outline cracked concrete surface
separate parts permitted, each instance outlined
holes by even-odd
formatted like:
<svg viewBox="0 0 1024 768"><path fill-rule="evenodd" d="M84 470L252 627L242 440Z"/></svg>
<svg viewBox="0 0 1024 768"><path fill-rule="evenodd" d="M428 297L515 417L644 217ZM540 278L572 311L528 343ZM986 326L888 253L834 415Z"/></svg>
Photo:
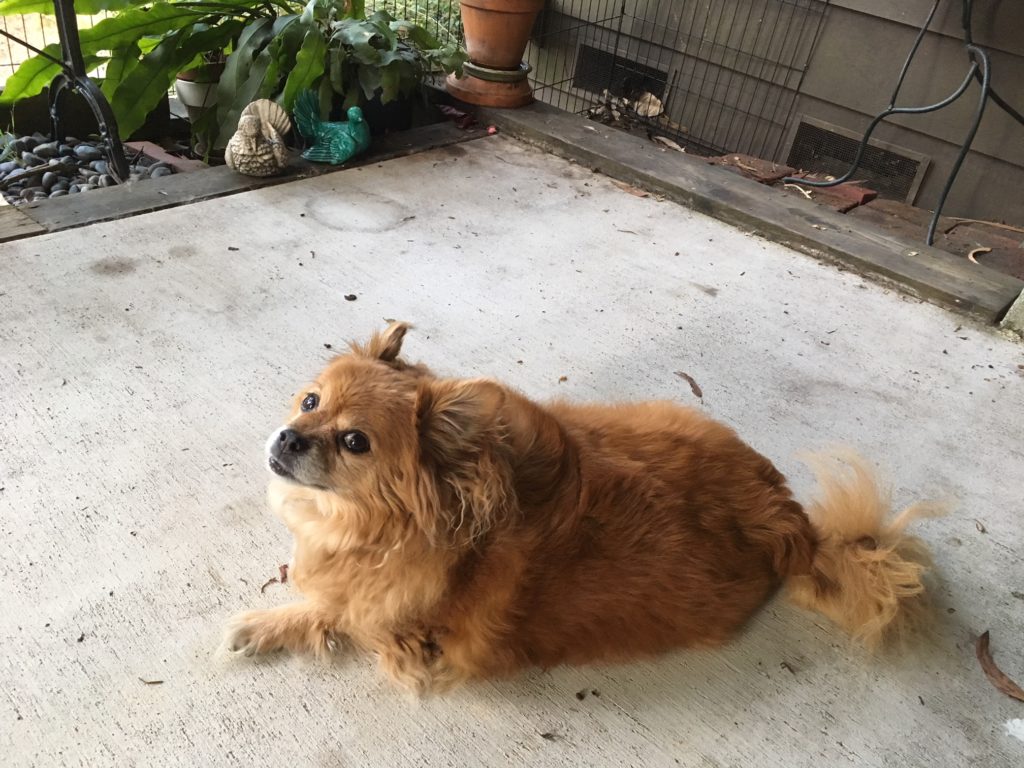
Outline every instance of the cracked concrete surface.
<svg viewBox="0 0 1024 768"><path fill-rule="evenodd" d="M997 662L1021 681L1024 629L1022 347L933 306L925 305L675 205L629 194L605 178L497 136L355 170L7 245L0 251L0 503L2 591L0 626L0 744L7 765L406 765L1009 766L1024 762L1024 745L1007 725L1021 710L986 681L973 654L974 636L989 628ZM954 514L918 527L939 563L936 628L908 653L874 660L848 648L834 628L777 600L730 647L613 667L533 672L516 681L471 686L444 698L414 701L385 687L368 658L343 655L330 664L285 657L237 663L214 658L223 620L238 610L290 600L290 586L260 587L289 556L289 536L264 507L262 445L295 392L344 341L382 326L386 317L413 321L406 352L449 374L498 376L534 396L600 399L672 398L699 405L730 424L789 475L803 499L812 487L796 453L839 441L857 446L892 478L897 504L936 494L957 500ZM704 394L700 402L677 370L692 376Z"/></svg>

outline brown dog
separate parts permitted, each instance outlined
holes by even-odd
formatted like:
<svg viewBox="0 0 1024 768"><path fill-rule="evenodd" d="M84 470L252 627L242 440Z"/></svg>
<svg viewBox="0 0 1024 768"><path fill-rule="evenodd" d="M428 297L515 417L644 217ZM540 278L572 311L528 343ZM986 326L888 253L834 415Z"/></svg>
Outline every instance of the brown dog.
<svg viewBox="0 0 1024 768"><path fill-rule="evenodd" d="M328 652L342 636L378 654L392 680L418 691L443 688L467 679L509 675L525 667L625 660L681 647L718 645L731 637L782 583L801 606L821 612L870 646L902 631L921 607L926 553L919 542L901 535L907 521L932 509L918 504L887 524L888 509L865 466L854 459L851 474L822 473L823 497L805 512L772 464L741 441L731 430L696 411L668 403L613 405L537 404L495 381L442 379L398 356L408 325L397 323L335 360L296 399L292 418L268 442L271 505L296 537L291 577L305 601L240 615L228 627L226 641L230 650L248 655L278 650Z"/></svg>

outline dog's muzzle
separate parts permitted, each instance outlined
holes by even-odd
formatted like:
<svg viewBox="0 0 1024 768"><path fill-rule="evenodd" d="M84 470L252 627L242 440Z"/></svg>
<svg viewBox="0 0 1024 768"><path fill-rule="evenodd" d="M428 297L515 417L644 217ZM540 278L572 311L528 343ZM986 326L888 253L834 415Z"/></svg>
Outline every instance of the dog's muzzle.
<svg viewBox="0 0 1024 768"><path fill-rule="evenodd" d="M294 480L297 462L310 451L311 442L294 429L284 427L269 439L267 448L269 468L277 475Z"/></svg>

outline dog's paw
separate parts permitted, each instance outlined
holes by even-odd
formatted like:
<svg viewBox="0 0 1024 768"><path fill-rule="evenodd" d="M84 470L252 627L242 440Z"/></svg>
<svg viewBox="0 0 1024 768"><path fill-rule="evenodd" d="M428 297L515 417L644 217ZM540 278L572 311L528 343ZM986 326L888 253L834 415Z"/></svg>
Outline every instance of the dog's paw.
<svg viewBox="0 0 1024 768"><path fill-rule="evenodd" d="M269 625L271 611L263 610L255 610L239 614L231 618L225 627L222 645L223 650L231 654L249 657L259 654L277 650L273 642L273 634Z"/></svg>
<svg viewBox="0 0 1024 768"><path fill-rule="evenodd" d="M268 609L250 611L236 615L226 624L222 646L223 651L235 656L251 656L283 650L298 653L311 652L323 656L335 653L338 649L342 638L331 623L325 620L322 614L304 602Z"/></svg>

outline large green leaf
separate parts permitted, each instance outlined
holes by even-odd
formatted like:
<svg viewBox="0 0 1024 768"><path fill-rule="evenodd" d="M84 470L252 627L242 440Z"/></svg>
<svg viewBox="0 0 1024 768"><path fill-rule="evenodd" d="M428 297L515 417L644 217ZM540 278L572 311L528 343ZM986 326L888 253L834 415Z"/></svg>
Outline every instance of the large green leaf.
<svg viewBox="0 0 1024 768"><path fill-rule="evenodd" d="M119 85L138 64L142 53L137 43L132 42L113 51L105 72L101 89L106 98L110 101Z"/></svg>
<svg viewBox="0 0 1024 768"><path fill-rule="evenodd" d="M330 116L332 106L335 99L335 94L328 77L322 77L318 89L318 99L320 114Z"/></svg>
<svg viewBox="0 0 1024 768"><path fill-rule="evenodd" d="M204 13L200 10L190 10L161 2L150 9L132 8L100 22L95 26L80 31L81 50L86 58L94 57L105 51L117 50L146 36L160 35L185 26L198 20ZM0 96L0 104L11 104L19 100L33 96L41 92L61 70L59 65L42 56L36 55L24 61L15 73L8 79ZM51 44L42 50L51 56L59 59L61 54L58 44Z"/></svg>
<svg viewBox="0 0 1024 768"><path fill-rule="evenodd" d="M293 108L295 99L301 91L311 88L318 78L324 74L327 43L319 27L313 26L307 32L295 60L295 66L289 74L284 87L281 102L285 109L290 112Z"/></svg>
<svg viewBox="0 0 1024 768"><path fill-rule="evenodd" d="M361 21L353 20L346 20L335 25L332 41L351 48L353 58L362 63L372 63L378 61L380 56L379 48L383 47L379 30Z"/></svg>
<svg viewBox="0 0 1024 768"><path fill-rule="evenodd" d="M292 14L287 16L277 18L274 22L272 30L274 36L264 50L270 58L263 81L256 94L256 98L269 98L276 94L283 73L287 75L294 63L294 55L301 44L304 33L303 25L299 21L299 15Z"/></svg>
<svg viewBox="0 0 1024 768"><path fill-rule="evenodd" d="M309 25L313 23L316 17L316 15L318 0L308 0L304 7L300 17L300 22L304 25Z"/></svg>
<svg viewBox="0 0 1024 768"><path fill-rule="evenodd" d="M269 46L276 62L277 68L283 75L289 73L294 66L296 56L301 46L309 26L302 23L298 15L292 15L287 17L281 17L275 23L275 36Z"/></svg>
<svg viewBox="0 0 1024 768"><path fill-rule="evenodd" d="M364 95L367 100L371 99L375 96L376 92L382 85L382 75L385 70L378 67L360 66L358 73L358 79Z"/></svg>
<svg viewBox="0 0 1024 768"><path fill-rule="evenodd" d="M60 67L42 56L36 55L24 61L19 67L7 80L0 95L0 104L12 104L21 99L30 97L38 94L47 86L60 71ZM43 52L53 57L60 58L61 52L58 44L51 44L42 48Z"/></svg>
<svg viewBox="0 0 1024 768"><path fill-rule="evenodd" d="M321 22L328 23L338 19L353 17L352 6L356 5L359 9L358 18L364 17L364 2L353 3L348 0L309 0L304 3L300 0L299 1L303 7L301 17L304 23Z"/></svg>
<svg viewBox="0 0 1024 768"><path fill-rule="evenodd" d="M133 8L103 20L93 27L81 30L80 37L83 52L94 53L105 50L113 50L138 40L144 36L155 36L179 29L200 19L207 13L204 9L178 6L166 3L156 3L150 8Z"/></svg>
<svg viewBox="0 0 1024 768"><path fill-rule="evenodd" d="M127 74L114 92L111 103L116 115L120 132L125 136L129 136L143 124L147 116L167 92L177 74L200 54L210 51L222 50L238 30L238 26L233 20L223 25L211 27L204 24L191 25L168 35Z"/></svg>
<svg viewBox="0 0 1024 768"><path fill-rule="evenodd" d="M336 47L330 47L328 55L328 66L329 80L335 92L339 94L344 94L346 87L346 76L344 64L345 60L341 50Z"/></svg>
<svg viewBox="0 0 1024 768"><path fill-rule="evenodd" d="M228 58L218 86L218 103L227 103L232 102L236 89L248 78L248 74L257 53L262 49L273 34L274 19L262 18L247 25L239 37L237 44Z"/></svg>
<svg viewBox="0 0 1024 768"><path fill-rule="evenodd" d="M442 48L426 52L424 54L429 64L433 67L438 67L447 73L455 72L457 76L461 77L463 73L463 66L468 60L468 54L453 43Z"/></svg>
<svg viewBox="0 0 1024 768"><path fill-rule="evenodd" d="M385 67L380 70L380 84L382 89L381 98L381 103L387 103L397 98L401 89L402 79L401 64L397 63L393 65Z"/></svg>
<svg viewBox="0 0 1024 768"><path fill-rule="evenodd" d="M187 62L193 56L182 51L183 45L191 35L191 28L187 27L168 35L150 52L142 57L114 90L111 102L121 135L127 138L143 124L148 114L170 87L177 71L177 63L183 59Z"/></svg>
<svg viewBox="0 0 1024 768"><path fill-rule="evenodd" d="M21 100L38 94L50 84L60 69L54 65L51 67L47 61L38 56L23 63L22 67L6 83L0 95L0 105L9 105ZM84 54L83 59L86 73L90 73L108 61L108 56L93 54ZM55 44L41 49L58 56L60 52ZM35 61L36 67L24 67L30 61Z"/></svg>
<svg viewBox="0 0 1024 768"><path fill-rule="evenodd" d="M364 19L369 23L381 29L390 29L391 24L396 20L386 11L382 10L378 10Z"/></svg>
<svg viewBox="0 0 1024 768"><path fill-rule="evenodd" d="M228 58L217 88L217 107L215 111L216 124L209 123L211 135L218 146L224 146L236 128L240 112L263 86L271 60L268 42L274 35L276 21L271 18L261 18L247 25L242 32L234 49Z"/></svg>
<svg viewBox="0 0 1024 768"><path fill-rule="evenodd" d="M397 34L400 39L407 40L421 50L431 50L440 48L440 42L424 28L406 21L392 21L389 26L391 30Z"/></svg>
<svg viewBox="0 0 1024 768"><path fill-rule="evenodd" d="M268 2L261 0L195 0L191 3L187 0L113 0L74 0L75 13L80 16L91 16L106 12L116 12L128 8L161 5L198 6L202 5L207 7L208 12L218 10L209 6L222 6L229 11L243 12L247 10L267 9ZM53 0L0 0L0 16L7 16L23 14L54 15ZM278 0L278 4L284 6L292 4L287 0Z"/></svg>
<svg viewBox="0 0 1024 768"><path fill-rule="evenodd" d="M230 102L219 102L217 109L218 133L215 142L215 148L223 148L237 129L239 118L243 109L250 103L260 96L264 88L270 67L274 64L274 59L267 45L257 55L248 70L246 79L235 89Z"/></svg>
<svg viewBox="0 0 1024 768"><path fill-rule="evenodd" d="M0 16L8 16L22 14L33 14L54 15L54 9L53 0L0 0ZM96 15L105 11L116 11L124 8L141 5L149 2L152 0L75 0L74 4L76 15Z"/></svg>

